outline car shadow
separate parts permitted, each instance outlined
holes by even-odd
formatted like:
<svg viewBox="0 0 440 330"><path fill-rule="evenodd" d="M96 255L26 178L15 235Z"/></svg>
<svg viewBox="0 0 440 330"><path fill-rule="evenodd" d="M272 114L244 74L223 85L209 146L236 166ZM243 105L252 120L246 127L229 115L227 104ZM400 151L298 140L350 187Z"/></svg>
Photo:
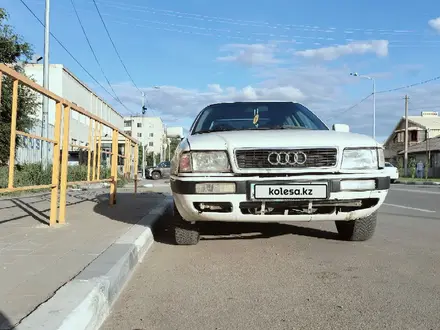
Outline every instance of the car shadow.
<svg viewBox="0 0 440 330"><path fill-rule="evenodd" d="M7 316L2 312L0 310L0 329L14 329L15 327L11 322Z"/></svg>
<svg viewBox="0 0 440 330"><path fill-rule="evenodd" d="M240 223L218 222L205 222L199 224L199 228L201 237L200 240L210 241L221 240L241 240L264 239L287 235L305 236L313 238L332 240L340 240L339 236L336 232L295 225L280 223ZM156 242L172 245L176 245L173 233L173 228L171 222L171 214L166 214L154 225L153 232L154 238Z"/></svg>

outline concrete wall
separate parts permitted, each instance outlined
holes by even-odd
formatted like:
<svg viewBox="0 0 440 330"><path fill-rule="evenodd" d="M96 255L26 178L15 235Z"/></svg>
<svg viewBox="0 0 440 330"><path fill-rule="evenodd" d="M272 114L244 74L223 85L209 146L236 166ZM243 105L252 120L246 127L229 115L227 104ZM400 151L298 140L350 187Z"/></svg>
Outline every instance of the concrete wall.
<svg viewBox="0 0 440 330"><path fill-rule="evenodd" d="M79 106L110 123L123 131L124 127L123 117L112 108L105 101L100 98L86 85L60 64L51 64L49 70L49 90L61 97ZM81 145L87 145L89 136L89 119L85 116L71 110L70 130L69 131L70 143ZM25 66L25 73L35 80L39 85L43 85L43 68L42 64L29 64ZM49 124L54 125L55 121L55 102L49 101ZM42 107L37 108L36 118L41 120L42 116ZM36 127L33 131L36 135L41 135L41 128ZM107 128L103 128L103 135L107 134L111 135L111 130ZM53 138L53 128L49 133L49 138ZM37 156L30 156L29 160L33 159ZM43 99L39 96L40 101ZM41 121L39 125L41 127Z"/></svg>
<svg viewBox="0 0 440 330"><path fill-rule="evenodd" d="M168 127L166 130L166 134L168 138L173 138L177 137L180 138L184 136L184 131L183 127Z"/></svg>

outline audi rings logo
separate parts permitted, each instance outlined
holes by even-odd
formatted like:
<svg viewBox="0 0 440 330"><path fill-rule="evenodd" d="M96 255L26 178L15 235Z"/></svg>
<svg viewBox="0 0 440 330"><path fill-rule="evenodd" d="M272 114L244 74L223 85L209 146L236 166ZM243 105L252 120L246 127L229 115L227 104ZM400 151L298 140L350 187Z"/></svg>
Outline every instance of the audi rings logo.
<svg viewBox="0 0 440 330"><path fill-rule="evenodd" d="M290 165L290 166L297 165L303 165L306 163L307 159L307 155L303 152L299 151L299 152L288 151L290 152L271 152L268 156L268 161L271 165L275 166L279 165L283 166Z"/></svg>

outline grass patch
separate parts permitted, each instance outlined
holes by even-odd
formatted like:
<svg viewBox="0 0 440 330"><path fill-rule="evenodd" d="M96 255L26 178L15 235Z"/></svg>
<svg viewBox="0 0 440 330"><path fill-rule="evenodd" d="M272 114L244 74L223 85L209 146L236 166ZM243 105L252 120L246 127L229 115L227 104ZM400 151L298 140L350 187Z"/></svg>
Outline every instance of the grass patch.
<svg viewBox="0 0 440 330"><path fill-rule="evenodd" d="M43 185L51 184L52 180L52 165L50 165L45 168L39 163L16 165L14 173L14 187L21 187ZM68 171L67 176L68 182L87 181L87 165L73 165L68 167ZM9 168L3 165L0 169L0 188L7 188L8 184L8 178ZM20 191L0 194L0 196L15 196L37 192L43 192L51 190L49 189L33 189L35 190ZM100 170L100 179L110 179L111 175L110 168L102 166ZM133 180L124 178L122 175L118 174L118 187L121 187Z"/></svg>

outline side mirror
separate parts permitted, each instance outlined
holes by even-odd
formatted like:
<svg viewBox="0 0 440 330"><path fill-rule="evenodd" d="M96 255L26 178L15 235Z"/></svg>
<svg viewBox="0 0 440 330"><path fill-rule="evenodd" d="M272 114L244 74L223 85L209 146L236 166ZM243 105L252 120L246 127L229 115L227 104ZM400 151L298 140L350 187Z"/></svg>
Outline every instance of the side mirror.
<svg viewBox="0 0 440 330"><path fill-rule="evenodd" d="M333 130L339 132L350 132L349 126L345 124L334 124L332 127Z"/></svg>

